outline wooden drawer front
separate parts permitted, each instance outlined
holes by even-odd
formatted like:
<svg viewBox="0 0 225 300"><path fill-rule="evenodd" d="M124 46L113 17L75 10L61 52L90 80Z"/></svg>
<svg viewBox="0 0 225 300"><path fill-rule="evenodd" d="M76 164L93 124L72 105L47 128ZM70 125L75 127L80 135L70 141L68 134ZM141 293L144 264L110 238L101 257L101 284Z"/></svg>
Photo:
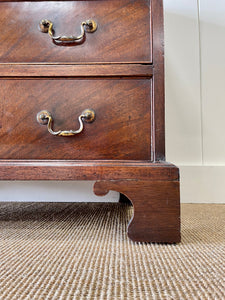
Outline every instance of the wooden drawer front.
<svg viewBox="0 0 225 300"><path fill-rule="evenodd" d="M151 129L150 109L151 105L151 79L34 79L24 80L7 79L1 80L0 99L0 123L0 159L80 159L84 160L91 159L135 159L139 160L150 159ZM96 120L92 123L85 123L83 132L75 136L69 137L53 136L47 130L47 126L41 125L36 121L36 116L39 111L44 110L51 112L54 120L54 130L62 130L75 129L79 128L78 117L86 108L92 108L96 113Z"/></svg>
<svg viewBox="0 0 225 300"><path fill-rule="evenodd" d="M0 2L0 23L1 27L0 62L6 63L9 62L57 62L61 63L92 62L152 62L151 56L150 9L150 0L141 0L137 1L129 0L103 0L101 1L69 1L59 2L55 1L45 2ZM87 33L83 43L75 46L59 46L54 44L48 34L41 32L38 27L39 22L43 19L48 19L54 23L55 35L80 35L80 23L88 19L93 19L97 22L98 26L97 30L93 33Z"/></svg>

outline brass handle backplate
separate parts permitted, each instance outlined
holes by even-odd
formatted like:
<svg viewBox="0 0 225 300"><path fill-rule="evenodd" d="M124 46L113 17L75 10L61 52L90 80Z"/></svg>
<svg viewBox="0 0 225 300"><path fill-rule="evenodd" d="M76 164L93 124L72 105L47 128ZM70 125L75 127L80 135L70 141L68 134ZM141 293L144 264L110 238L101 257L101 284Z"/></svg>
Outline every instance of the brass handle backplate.
<svg viewBox="0 0 225 300"><path fill-rule="evenodd" d="M75 135L81 133L84 127L83 125L83 121L90 123L94 121L95 119L95 112L91 109L87 109L82 112L82 113L78 118L79 123L80 125L79 129L75 130L64 130L54 131L53 128L53 119L52 114L45 110L40 111L37 115L37 120L39 124L43 125L47 125L47 130L48 128L49 133L55 136L62 136L66 137Z"/></svg>
<svg viewBox="0 0 225 300"><path fill-rule="evenodd" d="M84 38L85 36L85 32L92 33L97 30L97 23L93 20L87 20L82 22L80 28L81 28L81 32L79 36L54 36L54 33L53 24L50 20L44 19L40 21L39 26L40 30L45 33L48 33L54 43L59 44L69 44L77 42L81 42Z"/></svg>

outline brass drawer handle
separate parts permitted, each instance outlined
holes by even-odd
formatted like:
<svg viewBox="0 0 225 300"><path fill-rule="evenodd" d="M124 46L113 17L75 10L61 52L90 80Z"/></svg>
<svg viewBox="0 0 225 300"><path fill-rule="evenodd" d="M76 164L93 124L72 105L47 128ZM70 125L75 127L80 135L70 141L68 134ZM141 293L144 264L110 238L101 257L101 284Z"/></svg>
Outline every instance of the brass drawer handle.
<svg viewBox="0 0 225 300"><path fill-rule="evenodd" d="M82 22L81 25L81 34L78 36L54 36L54 33L53 24L50 20L44 19L40 21L39 26L41 31L45 33L48 33L49 35L52 39L54 43L59 44L70 44L76 42L82 41L83 40L85 36L85 32L91 33L97 30L97 23L93 20L87 20Z"/></svg>
<svg viewBox="0 0 225 300"><path fill-rule="evenodd" d="M82 113L78 118L80 126L78 130L74 131L75 130L69 130L61 131L63 130L55 131L53 129L53 119L51 113L45 110L40 111L37 115L37 120L39 124L43 125L47 125L48 132L55 136L71 136L81 133L84 127L82 121L89 123L93 122L95 119L95 112L91 109L87 109L82 112Z"/></svg>

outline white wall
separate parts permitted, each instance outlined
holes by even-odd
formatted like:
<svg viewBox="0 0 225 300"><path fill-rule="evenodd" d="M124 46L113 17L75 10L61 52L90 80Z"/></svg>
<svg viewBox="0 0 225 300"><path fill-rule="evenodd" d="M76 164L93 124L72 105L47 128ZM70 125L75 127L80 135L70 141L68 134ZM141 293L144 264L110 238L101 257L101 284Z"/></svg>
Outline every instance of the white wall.
<svg viewBox="0 0 225 300"><path fill-rule="evenodd" d="M225 0L164 0L165 22L165 48L166 78L166 146L167 160L179 165L181 172L181 202L192 202L225 203L225 118L225 19L224 15L225 9ZM92 182L0 182L0 201L118 201L118 193L112 192L104 198L94 196L92 192Z"/></svg>
<svg viewBox="0 0 225 300"><path fill-rule="evenodd" d="M192 202L225 203L225 136L224 132L225 128L225 37L225 0L164 0L165 17L166 79L166 130L167 160L176 163L181 169L181 202Z"/></svg>

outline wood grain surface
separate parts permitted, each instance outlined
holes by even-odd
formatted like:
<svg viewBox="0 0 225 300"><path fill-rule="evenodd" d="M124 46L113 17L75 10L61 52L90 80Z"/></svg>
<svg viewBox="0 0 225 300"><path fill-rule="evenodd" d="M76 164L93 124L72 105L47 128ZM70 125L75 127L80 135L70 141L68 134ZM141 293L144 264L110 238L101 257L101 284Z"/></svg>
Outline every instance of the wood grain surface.
<svg viewBox="0 0 225 300"><path fill-rule="evenodd" d="M165 162L157 163L153 163L148 161L100 160L83 161L81 160L23 160L6 160L0 159L0 179L3 180L142 180L179 181L179 170L173 165Z"/></svg>
<svg viewBox="0 0 225 300"><path fill-rule="evenodd" d="M156 180L151 181L147 179L145 180L137 180L99 181L95 183L94 190L96 195L103 195L107 194L109 190L114 190L123 193L132 203L134 207L134 215L128 227L128 235L133 241L146 242L158 242L175 243L180 242L180 210L179 187L179 181L162 181Z"/></svg>
<svg viewBox="0 0 225 300"><path fill-rule="evenodd" d="M1 142L0 153L0 159L127 159L151 159L151 79L96 79L92 80L86 79L34 79L26 80L6 79L1 81L2 86L0 90L1 105L0 110L1 117L0 122L0 138ZM54 118L54 130L74 130L79 128L78 117L86 108L92 108L96 113L96 120L92 123L85 123L83 132L73 137L67 137L53 136L47 131L47 127L39 124L36 119L37 112L44 110L49 111Z"/></svg>
<svg viewBox="0 0 225 300"><path fill-rule="evenodd" d="M149 0L141 0L137 1L129 0L115 0L111 1L105 0L100 1L72 1L18 2L0 2L0 11L5 13L0 14L1 37L0 52L0 62L88 62L152 62L152 50L150 22ZM42 33L37 26L42 19L48 19L52 21L54 25L56 35L79 35L81 22L93 18L98 24L98 28L96 32L87 34L83 42L76 45L68 46L59 46L54 44L48 34Z"/></svg>
<svg viewBox="0 0 225 300"><path fill-rule="evenodd" d="M153 91L153 96L152 117L154 120L154 129L152 132L152 142L153 140L152 148L154 160L159 161L165 160L165 101L164 103L165 95L164 70L164 42L163 7L163 0L155 0L151 1L152 7L151 5L153 16L153 22L152 27L154 40L153 44L154 62L154 68Z"/></svg>

